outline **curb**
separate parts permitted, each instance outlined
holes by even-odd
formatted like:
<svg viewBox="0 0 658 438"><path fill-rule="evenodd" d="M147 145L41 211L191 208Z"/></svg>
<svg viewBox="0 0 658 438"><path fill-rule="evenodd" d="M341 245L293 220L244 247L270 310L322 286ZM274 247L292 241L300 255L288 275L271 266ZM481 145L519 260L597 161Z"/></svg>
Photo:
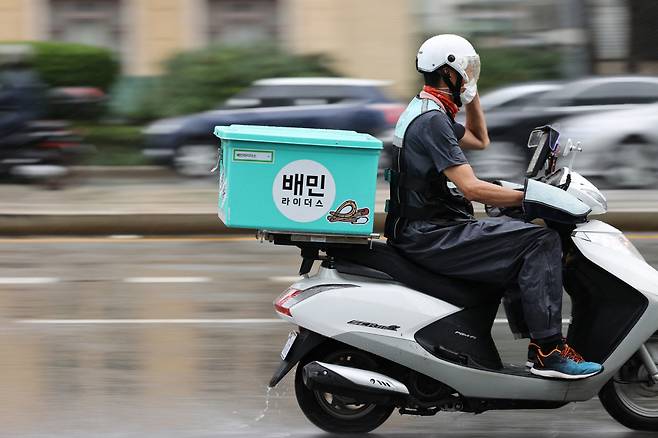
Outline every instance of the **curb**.
<svg viewBox="0 0 658 438"><path fill-rule="evenodd" d="M232 228L227 228L218 218L216 214L201 213L179 214L156 213L154 214L92 214L70 215L32 214L0 215L0 235L8 236L61 235L102 235L125 234L154 235L188 235L201 234L205 235L222 234L253 234L256 230ZM596 218L624 231L655 231L658 227L658 212L644 211L626 211L622 212L610 212ZM375 231L383 234L386 213L375 213ZM482 213L477 217L485 217Z"/></svg>
<svg viewBox="0 0 658 438"><path fill-rule="evenodd" d="M36 214L34 215L0 215L0 235L12 236L41 235L102 235L125 234L155 235L190 234L246 234L248 230L225 227L215 214L97 214L63 215Z"/></svg>

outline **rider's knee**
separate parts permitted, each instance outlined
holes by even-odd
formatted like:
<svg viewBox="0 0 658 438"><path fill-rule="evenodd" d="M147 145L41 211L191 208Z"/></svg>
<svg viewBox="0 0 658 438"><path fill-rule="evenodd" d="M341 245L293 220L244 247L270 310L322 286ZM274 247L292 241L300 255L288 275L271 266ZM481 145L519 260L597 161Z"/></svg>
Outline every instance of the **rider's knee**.
<svg viewBox="0 0 658 438"><path fill-rule="evenodd" d="M543 228L541 232L536 241L539 246L545 251L558 254L558 257L561 253L562 247L561 243L561 239L559 233L554 230L547 228Z"/></svg>

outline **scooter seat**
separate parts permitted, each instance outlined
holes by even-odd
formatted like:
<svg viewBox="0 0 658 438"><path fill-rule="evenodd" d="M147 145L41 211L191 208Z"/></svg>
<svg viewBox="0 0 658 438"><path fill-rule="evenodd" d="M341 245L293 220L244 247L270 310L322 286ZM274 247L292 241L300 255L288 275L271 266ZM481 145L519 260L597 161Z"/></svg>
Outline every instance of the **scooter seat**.
<svg viewBox="0 0 658 438"><path fill-rule="evenodd" d="M348 247L337 247L327 248L327 253L335 259L335 268L342 273L382 279L390 278L418 291L450 303L459 307L473 307L491 304L501 300L504 289L487 283L452 278L429 271L405 258L392 247L384 243L378 242L373 242L372 248L365 245L355 245ZM360 271L359 266L365 267Z"/></svg>

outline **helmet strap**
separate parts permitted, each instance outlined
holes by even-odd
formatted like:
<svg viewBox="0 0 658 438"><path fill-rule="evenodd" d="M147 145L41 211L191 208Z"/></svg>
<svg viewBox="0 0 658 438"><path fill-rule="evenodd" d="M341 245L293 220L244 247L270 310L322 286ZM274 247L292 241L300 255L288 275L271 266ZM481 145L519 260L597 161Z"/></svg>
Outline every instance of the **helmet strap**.
<svg viewBox="0 0 658 438"><path fill-rule="evenodd" d="M452 83L450 76L445 70L441 70L440 73L441 77L448 87L449 91L450 90L453 101L457 106L457 107L461 107L462 105L460 94L461 94L461 88L463 79L462 79L461 75L457 75L456 83Z"/></svg>

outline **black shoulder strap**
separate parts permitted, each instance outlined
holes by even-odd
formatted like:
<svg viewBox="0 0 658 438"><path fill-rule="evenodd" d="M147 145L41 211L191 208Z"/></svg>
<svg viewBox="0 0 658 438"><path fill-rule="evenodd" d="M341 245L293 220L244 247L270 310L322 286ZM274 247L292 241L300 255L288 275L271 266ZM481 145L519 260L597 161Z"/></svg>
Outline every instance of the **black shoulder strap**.
<svg viewBox="0 0 658 438"><path fill-rule="evenodd" d="M427 182L421 179L412 176L402 170L406 168L404 160L404 147L408 131L408 127L417 119L428 111L446 111L441 107L429 110L429 99L422 99L421 112L409 122L402 139L400 146L396 148L398 153L394 156L392 169L387 169L386 176L389 182L390 192L390 199L386 203L386 210L387 214L385 226L385 238L394 239L397 237L399 227L402 220L414 220L423 219L431 217L436 213L435 209L423 208L414 208L409 206L407 200L407 195L408 191L422 192L427 188Z"/></svg>

